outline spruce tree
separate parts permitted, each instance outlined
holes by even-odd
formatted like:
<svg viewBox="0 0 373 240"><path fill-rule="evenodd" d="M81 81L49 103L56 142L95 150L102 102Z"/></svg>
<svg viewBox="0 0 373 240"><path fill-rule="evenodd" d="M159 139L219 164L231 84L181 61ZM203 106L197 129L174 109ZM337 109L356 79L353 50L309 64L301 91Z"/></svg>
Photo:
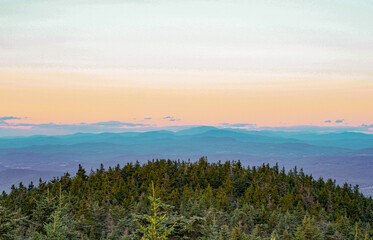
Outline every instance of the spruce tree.
<svg viewBox="0 0 373 240"><path fill-rule="evenodd" d="M148 196L151 204L152 210L152 215L147 215L146 218L147 222L148 220L148 224L146 225L139 224L140 228L140 229L143 233L143 235L142 239L147 240L168 240L167 236L170 235L175 225L175 224L170 227L166 227L164 224L165 220L167 216L164 214L160 213L159 209L161 205L162 204L160 199L156 197L155 189L154 186L154 182L152 182L151 187L152 192L152 196Z"/></svg>
<svg viewBox="0 0 373 240"><path fill-rule="evenodd" d="M16 214L11 212L0 204L0 239L8 240L13 239L14 239L15 235L14 234L17 227L19 223L19 219L16 218Z"/></svg>
<svg viewBox="0 0 373 240"><path fill-rule="evenodd" d="M319 240L321 237L321 235L317 226L316 227L312 218L308 216L307 216L303 219L301 226L299 226L295 234L295 239L298 240Z"/></svg>

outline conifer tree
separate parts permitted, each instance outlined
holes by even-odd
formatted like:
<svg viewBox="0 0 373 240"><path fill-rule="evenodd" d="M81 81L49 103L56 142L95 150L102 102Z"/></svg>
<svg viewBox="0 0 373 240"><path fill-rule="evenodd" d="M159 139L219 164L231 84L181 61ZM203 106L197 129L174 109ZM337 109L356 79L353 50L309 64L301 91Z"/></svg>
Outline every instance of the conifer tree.
<svg viewBox="0 0 373 240"><path fill-rule="evenodd" d="M232 235L231 240L244 240L246 239L246 235L243 233L239 227L234 227L232 233Z"/></svg>
<svg viewBox="0 0 373 240"><path fill-rule="evenodd" d="M142 239L147 240L167 240L167 236L170 235L176 223L170 227L169 228L163 225L167 216L164 214L160 213L159 209L161 205L162 204L160 199L156 197L154 185L154 183L152 180L152 196L148 196L152 207L152 215L147 215L146 218L149 224L145 226L139 223L140 229L143 233L143 235Z"/></svg>
<svg viewBox="0 0 373 240"><path fill-rule="evenodd" d="M51 216L52 221L49 223L45 225L45 235L43 234L37 234L37 239L44 240L67 240L69 239L67 234L68 230L68 228L62 221L61 216L61 212L57 209Z"/></svg>
<svg viewBox="0 0 373 240"><path fill-rule="evenodd" d="M14 232L19 222L19 219L16 219L16 214L11 212L0 204L0 239L4 239L5 240L9 239L9 240L14 238Z"/></svg>
<svg viewBox="0 0 373 240"><path fill-rule="evenodd" d="M132 240L141 238L182 240L191 239L205 240L209 239L218 240L232 239L269 240L273 237L278 240L309 239L331 240L344 239L370 239L372 234L373 210L373 200L358 193L358 188L346 184L341 187L331 180L315 179L301 171L294 170L287 174L276 167L265 165L258 167L245 167L235 163L209 163L204 159L198 162L188 162L164 160L153 160L143 165L130 163L121 168L117 166L106 170L103 166L87 175L80 165L77 175L70 178L69 174L48 182L39 181L37 187L31 184L26 188L22 183L12 187L11 192L0 195L0 239L79 239ZM151 183L150 201L153 214L147 216L148 201L146 191ZM154 179L158 187L154 188ZM139 227L137 222L141 223L143 228ZM163 201L158 200L161 195Z"/></svg>
<svg viewBox="0 0 373 240"><path fill-rule="evenodd" d="M282 239L285 240L290 240L291 238L290 234L289 233L287 228L286 228L283 233L282 235Z"/></svg>
<svg viewBox="0 0 373 240"><path fill-rule="evenodd" d="M221 228L219 240L223 240L230 239L231 236L229 228L227 225L223 225Z"/></svg>
<svg viewBox="0 0 373 240"><path fill-rule="evenodd" d="M299 226L295 234L295 239L298 240L319 240L321 236L320 237L320 233L318 229L314 224L314 222L312 218L308 216L307 216L303 219L301 226Z"/></svg>
<svg viewBox="0 0 373 240"><path fill-rule="evenodd" d="M336 231L334 227L330 222L326 227L326 229L324 235L324 239L327 240L333 240L335 235Z"/></svg>

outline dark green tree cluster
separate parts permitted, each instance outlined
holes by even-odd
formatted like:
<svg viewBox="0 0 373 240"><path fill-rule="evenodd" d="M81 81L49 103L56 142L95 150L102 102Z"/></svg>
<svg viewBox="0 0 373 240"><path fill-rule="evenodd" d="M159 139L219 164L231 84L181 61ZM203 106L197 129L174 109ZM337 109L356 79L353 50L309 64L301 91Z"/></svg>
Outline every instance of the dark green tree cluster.
<svg viewBox="0 0 373 240"><path fill-rule="evenodd" d="M244 167L240 162L208 163L206 158L202 158L197 162L191 162L164 160L153 160L146 164L128 163L123 167L118 166L105 170L103 166L88 173L80 166L74 178L67 173L60 178L47 182L39 181L38 185L13 187L9 194L3 193L0 197L0 239L109 239L155 239L165 233L165 239L233 240L288 239L304 240L373 239L373 200L362 195L357 188L346 184L340 186L331 180L316 179L295 168L288 172L276 166ZM152 209L157 211L161 215L154 215ZM155 185L154 193L151 187L153 181Z"/></svg>

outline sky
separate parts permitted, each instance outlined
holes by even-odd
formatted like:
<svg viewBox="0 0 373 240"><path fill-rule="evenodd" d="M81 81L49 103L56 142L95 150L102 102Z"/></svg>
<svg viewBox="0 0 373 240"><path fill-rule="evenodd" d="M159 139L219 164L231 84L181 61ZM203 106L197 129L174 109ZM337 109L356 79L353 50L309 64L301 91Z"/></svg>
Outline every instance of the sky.
<svg viewBox="0 0 373 240"><path fill-rule="evenodd" d="M360 0L350 1L340 0L294 1L208 0L88 0L0 0L0 136L42 134L61 134L81 131L91 132L166 129L176 129L187 126L206 125L262 129L266 128L283 129L306 126L317 126L321 129L345 129L353 131L373 132L373 13L373 2Z"/></svg>

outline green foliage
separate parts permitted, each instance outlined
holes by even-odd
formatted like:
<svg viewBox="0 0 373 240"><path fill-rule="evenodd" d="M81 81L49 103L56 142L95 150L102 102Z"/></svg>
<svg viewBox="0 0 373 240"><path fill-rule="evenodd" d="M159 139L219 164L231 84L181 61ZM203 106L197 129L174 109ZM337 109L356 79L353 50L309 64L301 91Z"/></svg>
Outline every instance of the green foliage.
<svg viewBox="0 0 373 240"><path fill-rule="evenodd" d="M232 233L232 235L231 240L245 240L246 238L245 232L244 234L239 227L234 227Z"/></svg>
<svg viewBox="0 0 373 240"><path fill-rule="evenodd" d="M9 239L13 239L15 235L14 234L19 222L19 218L17 218L18 213L13 213L11 212L0 204L0 239L5 239L3 240Z"/></svg>
<svg viewBox="0 0 373 240"><path fill-rule="evenodd" d="M152 209L152 215L147 215L146 218L149 224L145 226L141 224L139 224L140 228L143 233L143 235L142 239L147 240L145 239L154 240L166 240L168 235L170 235L176 223L175 223L169 228L163 225L167 216L164 214L160 215L159 210L161 203L160 199L156 197L155 193L154 182L152 182L152 196L148 196L151 203Z"/></svg>
<svg viewBox="0 0 373 240"><path fill-rule="evenodd" d="M52 221L50 223L46 224L44 228L45 230L45 235L37 232L35 237L36 239L45 240L43 239L48 240L48 239L53 240L65 240L69 239L67 234L69 231L68 226L62 222L61 216L61 212L57 210L58 211L53 212L51 216Z"/></svg>
<svg viewBox="0 0 373 240"><path fill-rule="evenodd" d="M317 240L321 238L321 233L320 235L319 229L315 224L315 223L312 217L307 216L303 219L301 227L299 226L295 234L295 239L298 240Z"/></svg>
<svg viewBox="0 0 373 240"><path fill-rule="evenodd" d="M88 174L81 165L77 174L73 178L68 174L49 182L41 181L36 185L13 187L11 193L0 195L0 239L95 239L120 240L156 239L185 240L189 239L202 240L251 239L262 240L323 239L327 240L344 239L373 239L373 200L360 194L357 187L353 187L347 184L340 186L331 180L316 179L295 168L287 173L276 166L244 167L240 162L208 163L206 158L201 158L197 163L166 160L154 160L142 165L138 162L126 164L123 168L116 166L105 170L103 166Z"/></svg>

